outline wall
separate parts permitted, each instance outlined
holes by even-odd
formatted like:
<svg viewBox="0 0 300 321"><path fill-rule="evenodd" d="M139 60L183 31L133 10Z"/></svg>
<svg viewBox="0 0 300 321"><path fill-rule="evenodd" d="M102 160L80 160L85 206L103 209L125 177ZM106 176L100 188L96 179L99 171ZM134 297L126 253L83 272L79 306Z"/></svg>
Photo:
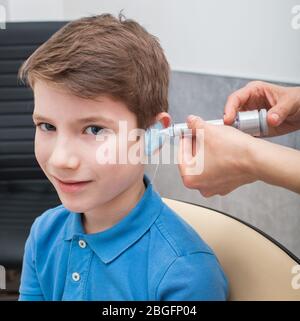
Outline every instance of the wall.
<svg viewBox="0 0 300 321"><path fill-rule="evenodd" d="M136 19L159 38L173 70L261 79L265 79L295 83L300 83L300 29L294 30L291 25L293 15L291 11L296 4L300 5L300 0L227 0L223 1L215 0L162 0L84 0L8 0L9 21L44 20L68 20L91 14L109 12L116 14L122 9L127 16Z"/></svg>

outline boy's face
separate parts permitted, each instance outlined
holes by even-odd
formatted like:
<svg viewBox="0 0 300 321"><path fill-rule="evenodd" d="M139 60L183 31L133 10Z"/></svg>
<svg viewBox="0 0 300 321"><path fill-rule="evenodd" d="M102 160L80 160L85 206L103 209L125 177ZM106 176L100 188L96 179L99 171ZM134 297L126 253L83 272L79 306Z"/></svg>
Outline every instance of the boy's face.
<svg viewBox="0 0 300 321"><path fill-rule="evenodd" d="M45 82L38 80L34 86L34 94L35 104L33 119L36 125L35 142L35 156L40 166L57 191L61 201L65 207L74 212L82 212L94 209L113 199L133 185L144 174L144 164L118 164L100 164L96 157L98 148L103 146L103 142L95 138L105 132L104 128L119 133L119 120L126 121L128 131L137 128L136 115L129 110L124 103L115 101L107 97L101 97L97 101L80 98L53 87ZM64 181L89 181L77 190L73 191L66 190L57 179ZM129 141L120 149L128 149L136 142ZM94 120L80 121L84 118L94 118ZM120 140L116 140L118 147L120 146ZM37 118L38 114L43 118Z"/></svg>

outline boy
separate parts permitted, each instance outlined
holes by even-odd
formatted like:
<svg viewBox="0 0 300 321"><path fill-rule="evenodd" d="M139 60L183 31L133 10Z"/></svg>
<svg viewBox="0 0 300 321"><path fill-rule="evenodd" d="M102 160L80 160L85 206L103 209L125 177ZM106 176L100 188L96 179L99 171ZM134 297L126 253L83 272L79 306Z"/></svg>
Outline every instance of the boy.
<svg viewBox="0 0 300 321"><path fill-rule="evenodd" d="M38 163L56 189L62 204L46 211L35 220L26 243L21 280L19 300L225 300L227 295L227 280L214 254L193 229L166 205L153 189L142 164L99 164L94 158L100 143L94 139L106 130L119 131L118 121L125 121L129 131L138 128L144 129L159 121L165 128L171 123L168 112L168 94L169 66L158 41L136 22L104 14L72 21L63 27L33 53L20 69L19 77L27 81L33 90L35 103L33 118L36 126L35 153ZM121 151L126 152L133 142L128 143Z"/></svg>

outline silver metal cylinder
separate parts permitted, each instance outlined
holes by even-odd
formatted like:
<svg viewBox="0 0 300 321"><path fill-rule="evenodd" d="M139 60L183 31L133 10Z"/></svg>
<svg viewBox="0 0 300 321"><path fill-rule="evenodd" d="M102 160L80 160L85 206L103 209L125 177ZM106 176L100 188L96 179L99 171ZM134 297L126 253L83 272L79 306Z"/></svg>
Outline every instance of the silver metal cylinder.
<svg viewBox="0 0 300 321"><path fill-rule="evenodd" d="M238 112L235 120L232 126L240 130L253 136L267 136L268 132L267 113L266 109L257 110L247 111ZM186 135L191 135L191 132L188 127L186 123L176 123L167 128L160 130L161 134L166 134L170 136L179 136L184 133ZM217 119L215 120L209 120L205 122L215 125L224 125L223 119Z"/></svg>
<svg viewBox="0 0 300 321"><path fill-rule="evenodd" d="M246 133L250 134L254 136L260 136L260 123L258 110L254 110L252 111L238 112L237 115L237 121L236 128Z"/></svg>
<svg viewBox="0 0 300 321"><path fill-rule="evenodd" d="M235 120L232 126L240 130L253 136L267 136L268 132L267 117L267 113L266 109L257 110L238 112ZM206 122L215 125L224 125L223 119L217 119L215 120L210 120Z"/></svg>

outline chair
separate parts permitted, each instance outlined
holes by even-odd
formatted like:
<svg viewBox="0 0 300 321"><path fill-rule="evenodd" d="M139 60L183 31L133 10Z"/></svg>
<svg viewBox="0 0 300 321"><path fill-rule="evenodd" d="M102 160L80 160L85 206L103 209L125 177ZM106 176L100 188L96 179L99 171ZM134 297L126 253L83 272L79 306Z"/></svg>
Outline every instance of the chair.
<svg viewBox="0 0 300 321"><path fill-rule="evenodd" d="M17 72L22 62L40 45L44 42L66 22L24 22L20 23L6 23L6 30L0 30L0 264L7 269L7 291L17 291L19 282L19 272L21 268L25 242L34 219L47 209L59 205L60 201L53 186L48 180L40 168L35 158L34 151L34 130L32 118L33 106L33 96L31 90L19 84L17 80Z"/></svg>
<svg viewBox="0 0 300 321"><path fill-rule="evenodd" d="M228 278L230 286L229 300L300 300L300 289L294 289L292 286L292 281L295 276L292 271L296 266L300 264L300 260L275 241L262 232L247 224L228 215L200 206L180 201L163 198L163 201L176 212L198 232L208 245L213 249L221 264Z"/></svg>

